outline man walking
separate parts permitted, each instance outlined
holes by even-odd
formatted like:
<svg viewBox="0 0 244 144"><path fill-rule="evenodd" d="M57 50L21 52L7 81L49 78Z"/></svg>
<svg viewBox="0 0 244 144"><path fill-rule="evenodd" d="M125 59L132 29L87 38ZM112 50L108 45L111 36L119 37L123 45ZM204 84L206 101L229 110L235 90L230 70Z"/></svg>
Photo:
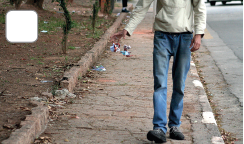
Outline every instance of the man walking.
<svg viewBox="0 0 244 144"><path fill-rule="evenodd" d="M161 143L166 142L167 123L168 123L170 138L178 140L184 140L184 136L179 129L181 122L180 121L183 109L183 102L185 82L190 66L191 53L199 49L201 44L201 39L204 34L204 30L206 26L206 9L204 0L158 0L154 25L155 32L154 37L153 64L154 85L153 104L154 104L153 129L147 133L147 140L154 141L157 143ZM144 18L153 0L139 0L133 12L130 20L126 27L121 31L115 34L111 38L112 41L119 40L127 35L130 36L138 25ZM166 112L167 108L167 77L170 58L172 55L174 59L172 70L173 90L170 107L169 117L169 121L167 122L167 116ZM193 30L195 34L193 38Z"/></svg>

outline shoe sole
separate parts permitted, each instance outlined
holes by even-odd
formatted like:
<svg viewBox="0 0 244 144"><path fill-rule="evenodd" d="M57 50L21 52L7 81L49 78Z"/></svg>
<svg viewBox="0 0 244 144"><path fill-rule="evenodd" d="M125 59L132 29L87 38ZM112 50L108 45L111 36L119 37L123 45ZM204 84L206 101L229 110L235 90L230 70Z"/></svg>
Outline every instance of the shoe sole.
<svg viewBox="0 0 244 144"><path fill-rule="evenodd" d="M147 139L150 141L154 141L156 143L165 143L166 142L166 138L165 140L163 140L157 137L149 132L147 135Z"/></svg>
<svg viewBox="0 0 244 144"><path fill-rule="evenodd" d="M185 140L185 138L181 139L183 138L178 138L171 136L170 137L171 139L178 140Z"/></svg>

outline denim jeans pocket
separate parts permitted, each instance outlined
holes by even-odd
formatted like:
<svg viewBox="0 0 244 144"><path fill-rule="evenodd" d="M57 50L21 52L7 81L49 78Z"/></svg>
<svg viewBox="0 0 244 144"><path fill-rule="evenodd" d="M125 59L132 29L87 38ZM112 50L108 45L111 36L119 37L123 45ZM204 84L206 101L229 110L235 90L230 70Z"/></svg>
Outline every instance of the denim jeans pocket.
<svg viewBox="0 0 244 144"><path fill-rule="evenodd" d="M155 34L154 35L157 40L159 40L166 39L165 34L159 31L155 31Z"/></svg>
<svg viewBox="0 0 244 144"><path fill-rule="evenodd" d="M193 34L182 34L182 38L186 41L191 41L193 37Z"/></svg>

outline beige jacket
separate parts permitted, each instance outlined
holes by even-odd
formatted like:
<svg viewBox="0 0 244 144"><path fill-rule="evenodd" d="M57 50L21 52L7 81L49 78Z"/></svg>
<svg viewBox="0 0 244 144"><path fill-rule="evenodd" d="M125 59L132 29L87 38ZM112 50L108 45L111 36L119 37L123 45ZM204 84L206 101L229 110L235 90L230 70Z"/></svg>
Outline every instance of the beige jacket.
<svg viewBox="0 0 244 144"><path fill-rule="evenodd" d="M173 32L175 33L186 32L188 31L192 33L194 29L195 34L204 34L204 30L206 27L206 8L204 0L157 0L157 6L156 11L157 13L155 17L154 27L155 31ZM134 30L135 30L137 26L144 18L151 4L154 0L139 0L135 8L132 13L132 17L130 19L129 23L125 26L125 31L126 29L131 36Z"/></svg>

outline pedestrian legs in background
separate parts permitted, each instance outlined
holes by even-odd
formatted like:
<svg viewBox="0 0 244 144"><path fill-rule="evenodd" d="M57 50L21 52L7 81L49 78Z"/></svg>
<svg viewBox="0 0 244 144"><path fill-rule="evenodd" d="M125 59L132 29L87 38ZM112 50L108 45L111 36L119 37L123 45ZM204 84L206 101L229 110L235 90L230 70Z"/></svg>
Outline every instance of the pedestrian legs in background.
<svg viewBox="0 0 244 144"><path fill-rule="evenodd" d="M123 4L122 12L127 12L125 13L131 12L127 10L127 1L129 0L122 0L122 6Z"/></svg>

